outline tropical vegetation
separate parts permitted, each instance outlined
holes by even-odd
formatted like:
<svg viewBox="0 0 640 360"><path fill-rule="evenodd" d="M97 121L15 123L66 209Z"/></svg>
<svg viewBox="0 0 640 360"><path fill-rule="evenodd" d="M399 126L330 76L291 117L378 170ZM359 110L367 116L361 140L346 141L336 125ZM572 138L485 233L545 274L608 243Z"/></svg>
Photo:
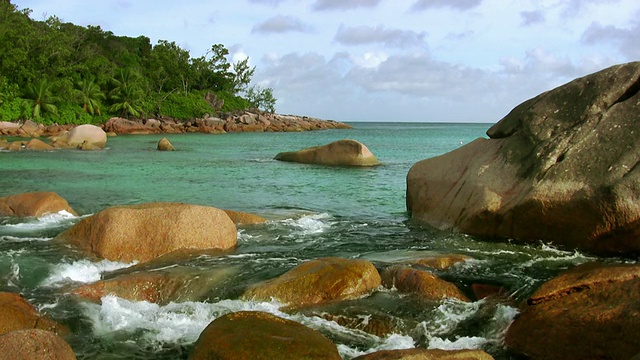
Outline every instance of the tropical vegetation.
<svg viewBox="0 0 640 360"><path fill-rule="evenodd" d="M42 21L32 20L30 9L20 9L9 1L0 1L0 121L33 119L43 123L74 124L103 122L114 115L130 118L153 117L170 117L180 119L191 119L209 114L254 108L274 113L276 100L271 89L250 85L256 67L250 67L248 59L233 63L229 63L229 51L221 44L214 44L205 55L194 57L174 42L162 40L153 45L147 36L132 37L118 36L97 26L80 26L64 22L53 15Z"/></svg>

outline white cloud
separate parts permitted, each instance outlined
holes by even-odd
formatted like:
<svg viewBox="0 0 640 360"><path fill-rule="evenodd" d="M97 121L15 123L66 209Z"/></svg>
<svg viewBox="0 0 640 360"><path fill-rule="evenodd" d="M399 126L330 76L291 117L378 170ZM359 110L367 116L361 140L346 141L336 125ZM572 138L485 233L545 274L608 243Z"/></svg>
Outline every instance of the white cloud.
<svg viewBox="0 0 640 360"><path fill-rule="evenodd" d="M629 61L640 59L640 22L637 22L628 28L622 28L612 25L603 25L598 22L594 22L586 29L582 36L582 41L588 44L608 44L616 46L621 54L623 54Z"/></svg>
<svg viewBox="0 0 640 360"><path fill-rule="evenodd" d="M526 26L531 26L529 25L544 23L545 19L544 13L541 11L521 11L520 15L522 19L522 24Z"/></svg>
<svg viewBox="0 0 640 360"><path fill-rule="evenodd" d="M378 5L382 0L316 0L312 7L316 10L339 10L354 9L364 7L374 7Z"/></svg>
<svg viewBox="0 0 640 360"><path fill-rule="evenodd" d="M476 7L481 4L482 0L419 0L412 5L412 10L424 10L432 8L437 8L446 7L462 11L471 9Z"/></svg>
<svg viewBox="0 0 640 360"><path fill-rule="evenodd" d="M291 16L277 15L253 27L252 33L261 33L265 34L272 33L301 32L311 32L311 27L307 24L302 21L298 18Z"/></svg>
<svg viewBox="0 0 640 360"><path fill-rule="evenodd" d="M388 29L381 25L376 27L366 26L348 27L341 25L334 39L338 43L345 45L381 44L387 47L405 48L425 45L424 40L426 33L424 32L419 33L410 30Z"/></svg>

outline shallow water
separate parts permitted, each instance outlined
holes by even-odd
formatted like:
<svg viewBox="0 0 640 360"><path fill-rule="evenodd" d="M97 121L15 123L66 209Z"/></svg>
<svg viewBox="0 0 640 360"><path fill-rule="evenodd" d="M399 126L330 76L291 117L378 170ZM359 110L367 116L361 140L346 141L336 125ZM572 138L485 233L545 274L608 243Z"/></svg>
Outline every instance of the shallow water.
<svg viewBox="0 0 640 360"><path fill-rule="evenodd" d="M499 359L516 358L503 347L504 332L517 312L512 304L488 300L467 303L451 300L431 302L383 289L369 297L344 303L325 311L361 317L370 322L378 315L394 319L396 326L394 332L379 337L323 319L321 312L282 313L277 303L260 303L236 300L243 286L277 276L306 260L330 256L369 259L378 267L427 254L452 253L470 255L473 259L437 274L455 283L468 295L474 282L504 287L516 300L525 299L538 285L562 270L597 259L578 252L560 250L549 244L525 245L483 242L470 236L409 225L405 207L405 176L414 162L448 152L485 134L488 124L383 123L354 123L354 129L293 133L244 133L220 135L185 134L168 136L178 152L159 152L154 149L161 135L110 137L106 150L94 152L71 151L0 153L0 196L33 191L55 191L68 200L72 207L84 217L112 205L160 201L176 201L256 213L270 219L266 225L239 228L239 247L228 254L201 254L167 266L225 275L201 294L202 300L159 305L129 301L112 296L104 297L101 305L80 301L67 293L74 285L96 281L134 265L86 258L82 253L49 241L81 218L63 213L32 219L0 218L0 291L20 292L46 314L70 327L73 333L68 339L79 359L167 359L186 358L201 330L216 317L239 310L262 310L303 323L320 331L333 340L345 360L373 350L414 347L455 349L481 347ZM385 164L374 168L335 168L279 162L271 159L279 152L319 145L346 138L360 140ZM625 260L607 259L611 263Z"/></svg>

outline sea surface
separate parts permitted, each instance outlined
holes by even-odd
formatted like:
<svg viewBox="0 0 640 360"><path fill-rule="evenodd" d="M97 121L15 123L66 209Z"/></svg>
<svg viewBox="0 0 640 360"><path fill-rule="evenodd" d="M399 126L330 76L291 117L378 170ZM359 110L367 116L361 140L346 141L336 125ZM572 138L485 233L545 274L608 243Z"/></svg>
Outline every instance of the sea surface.
<svg viewBox="0 0 640 360"><path fill-rule="evenodd" d="M267 311L319 330L336 343L344 360L376 350L418 347L447 349L482 348L498 359L517 358L504 347L504 333L517 313L516 302L527 298L537 286L569 267L599 259L579 252L562 250L550 244L521 245L510 242L487 242L455 232L444 232L411 224L405 207L406 175L413 163L451 151L482 136L491 124L400 123L353 123L354 129L290 133L235 133L220 135L188 134L167 136L178 151L161 153L154 149L162 135L136 135L111 137L103 151L0 152L0 196L35 191L54 191L63 196L80 215L64 213L24 219L0 218L0 291L20 292L44 314L66 325L73 331L67 339L80 359L186 359L201 331L214 319L228 313L243 310ZM204 272L218 269L229 276L208 290L204 299L159 305L107 296L98 304L79 300L68 293L74 286L99 280L134 265L89 258L74 249L51 242L52 238L83 218L112 205L135 204L155 201L168 201L198 204L259 214L270 220L264 225L238 228L238 249L222 255L205 254L164 266L194 269ZM382 288L367 298L347 302L330 310L335 313L357 316L366 321L379 315L396 321L393 332L379 336L342 326L316 313L283 313L277 301L263 303L237 300L242 287L277 276L306 260L332 256L370 260L378 267L417 257L449 253L467 255L472 259L436 274L458 285L470 297L473 283L503 287L511 300L487 299L469 303L454 300L428 301ZM342 139L355 139L365 144L384 165L371 168L326 167L273 161L276 153L320 145ZM624 259L606 259L613 263Z"/></svg>

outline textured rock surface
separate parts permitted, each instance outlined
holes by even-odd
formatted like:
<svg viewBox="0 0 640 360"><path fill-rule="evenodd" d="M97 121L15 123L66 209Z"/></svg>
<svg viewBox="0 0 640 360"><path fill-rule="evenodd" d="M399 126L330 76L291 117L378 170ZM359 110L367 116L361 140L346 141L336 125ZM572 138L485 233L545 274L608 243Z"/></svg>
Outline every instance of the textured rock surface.
<svg viewBox="0 0 640 360"><path fill-rule="evenodd" d="M157 145L157 150L162 151L174 151L175 149L171 142L165 137L161 139L160 139Z"/></svg>
<svg viewBox="0 0 640 360"><path fill-rule="evenodd" d="M640 61L612 67L576 80L529 100L518 106L487 132L490 139L479 139L450 153L416 163L407 175L407 207L413 219L443 229L454 229L474 235L535 241L550 241L556 244L602 254L640 252L640 119Z"/></svg>
<svg viewBox="0 0 640 360"><path fill-rule="evenodd" d="M212 207L175 203L149 203L140 205L111 207L84 219L58 236L54 240L70 243L98 256L110 260L128 262L136 261L145 262L177 250L226 250L234 248L237 243L237 231L234 224L224 211Z"/></svg>
<svg viewBox="0 0 640 360"><path fill-rule="evenodd" d="M263 359L267 360L280 359L340 359L336 346L319 332L293 321L280 318L270 314L261 312L238 312L220 317L207 326L198 339L190 356L190 360L208 360Z"/></svg>
<svg viewBox="0 0 640 360"><path fill-rule="evenodd" d="M640 265L623 265L605 266L596 264L579 266L543 284L529 299L519 315L508 330L506 338L507 346L534 359L630 359L640 351Z"/></svg>
<svg viewBox="0 0 640 360"><path fill-rule="evenodd" d="M433 300L441 300L445 298L456 298L463 301L469 301L469 299L458 289L456 285L441 279L428 271L401 266L394 266L384 269L381 274L382 284L389 289L395 287L399 292L417 294L426 299Z"/></svg>
<svg viewBox="0 0 640 360"><path fill-rule="evenodd" d="M363 144L354 140L340 140L329 144L305 149L297 151L279 153L275 157L276 160L292 162L338 166L373 166L381 164L372 152Z"/></svg>
<svg viewBox="0 0 640 360"><path fill-rule="evenodd" d="M493 357L481 350L449 350L451 351L435 349L433 350L419 349L409 349L405 350L388 350L380 351L354 358L354 360L437 360L493 360Z"/></svg>
<svg viewBox="0 0 640 360"><path fill-rule="evenodd" d="M64 339L49 331L33 329L27 330L18 330L0 336L0 355L3 359L38 360L75 360L76 358L72 349Z"/></svg>
<svg viewBox="0 0 640 360"><path fill-rule="evenodd" d="M8 216L27 217L29 216L38 217L48 213L57 213L61 211L66 211L75 215L75 211L71 208L66 200L54 192L34 192L32 193L27 193L12 195L0 198L0 216Z"/></svg>
<svg viewBox="0 0 640 360"><path fill-rule="evenodd" d="M12 293L0 292L0 334L5 334L16 330L31 329L39 329L53 332L57 334L64 334L68 332L68 329L54 321L40 315L35 308L28 301L18 294Z"/></svg>
<svg viewBox="0 0 640 360"><path fill-rule="evenodd" d="M242 212L231 210L224 210L225 212L231 219L236 225L248 225L261 224L266 222L267 220L260 216L253 214Z"/></svg>
<svg viewBox="0 0 640 360"><path fill-rule="evenodd" d="M273 298L291 307L297 307L336 301L352 299L367 295L380 286L381 280L377 270L370 262L363 260L356 260L337 258L323 258L304 262L286 273L274 279L257 284L248 288L243 295L243 299L269 301Z"/></svg>

